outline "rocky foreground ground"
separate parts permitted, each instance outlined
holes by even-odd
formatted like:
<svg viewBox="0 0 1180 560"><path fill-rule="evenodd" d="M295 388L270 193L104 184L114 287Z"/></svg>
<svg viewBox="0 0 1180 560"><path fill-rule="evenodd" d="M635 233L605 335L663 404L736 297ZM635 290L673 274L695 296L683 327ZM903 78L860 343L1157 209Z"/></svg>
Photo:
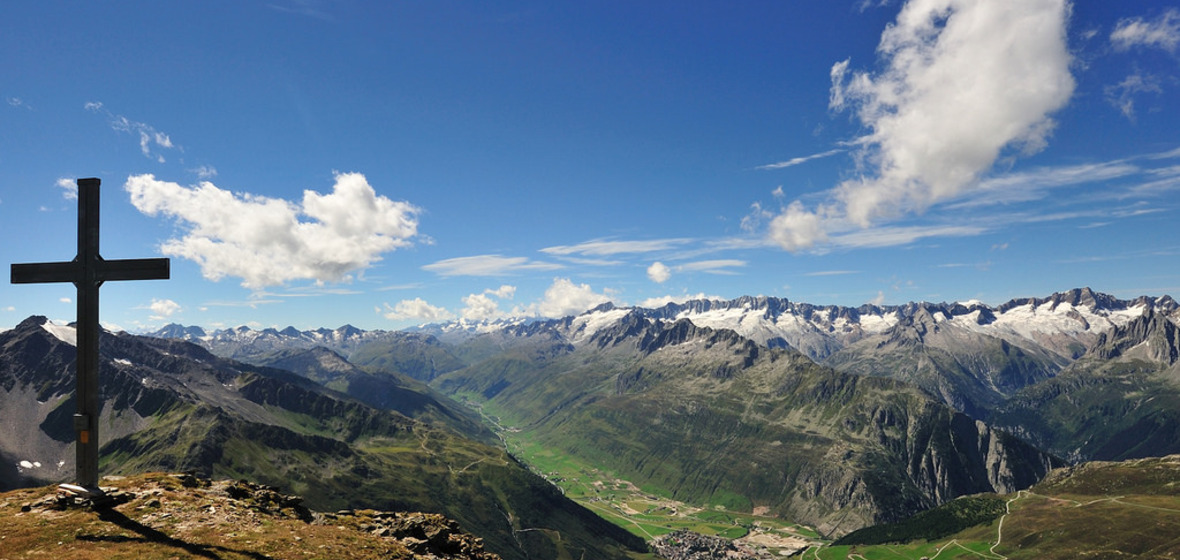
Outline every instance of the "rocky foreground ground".
<svg viewBox="0 0 1180 560"><path fill-rule="evenodd" d="M0 494L0 560L37 557L55 557L81 560L117 558L215 558L224 560L311 559L412 559L499 560L498 556L484 550L482 540L460 530L454 521L437 514L354 510L326 513L309 511L298 497L280 493L274 488L241 481L211 481L184 474L150 474L124 478L107 478L101 483L108 496L101 504L49 487L20 490Z"/></svg>

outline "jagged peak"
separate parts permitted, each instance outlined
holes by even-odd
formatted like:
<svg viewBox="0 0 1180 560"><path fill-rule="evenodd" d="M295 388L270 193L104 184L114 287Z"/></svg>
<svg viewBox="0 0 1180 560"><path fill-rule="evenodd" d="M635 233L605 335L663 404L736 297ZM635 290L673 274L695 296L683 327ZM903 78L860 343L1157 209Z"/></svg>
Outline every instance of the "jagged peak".
<svg viewBox="0 0 1180 560"><path fill-rule="evenodd" d="M150 337L166 339L174 339L193 340L205 338L207 334L205 330L198 326L187 326L177 323L171 323L153 332L143 334Z"/></svg>
<svg viewBox="0 0 1180 560"><path fill-rule="evenodd" d="M1122 309L1126 307L1126 302L1104 293L1094 292L1090 287L1084 287L1066 292L1053 294L1049 299L1054 304L1054 308L1061 303L1068 303L1076 307L1081 306L1093 309L1105 309L1109 310Z"/></svg>
<svg viewBox="0 0 1180 560"><path fill-rule="evenodd" d="M584 314L606 312L615 310L618 307L612 302L608 301L586 311Z"/></svg>
<svg viewBox="0 0 1180 560"><path fill-rule="evenodd" d="M1089 357L1106 360L1124 356L1145 358L1170 365L1176 363L1180 356L1180 328L1162 313L1159 313L1149 306L1145 313L1125 325L1116 327L1100 336L1098 341L1088 353Z"/></svg>
<svg viewBox="0 0 1180 560"><path fill-rule="evenodd" d="M632 310L611 325L593 334L589 340L600 348L617 345L629 338L636 337L657 323L647 318L640 310Z"/></svg>
<svg viewBox="0 0 1180 560"><path fill-rule="evenodd" d="M1044 298L1017 298L1000 305L997 309L1002 313L1014 308L1031 304L1038 307L1047 303L1051 304L1050 309L1055 311L1061 304L1068 304L1074 307L1083 307L1098 311L1110 311L1126 309L1131 303L1117 298L1109 294L1095 291L1088 287L1074 289L1064 292L1058 292ZM1154 303L1154 298L1141 298L1146 303Z"/></svg>
<svg viewBox="0 0 1180 560"><path fill-rule="evenodd" d="M15 327L15 330L24 330L41 327L49 321L47 317L38 315L33 315L24 320Z"/></svg>

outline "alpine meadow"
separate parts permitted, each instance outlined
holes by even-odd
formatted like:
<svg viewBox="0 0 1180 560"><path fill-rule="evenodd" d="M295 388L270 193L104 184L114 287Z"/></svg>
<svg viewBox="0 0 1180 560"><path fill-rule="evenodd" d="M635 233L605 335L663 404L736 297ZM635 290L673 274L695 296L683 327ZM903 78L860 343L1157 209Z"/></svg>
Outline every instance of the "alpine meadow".
<svg viewBox="0 0 1180 560"><path fill-rule="evenodd" d="M84 3L16 0L0 8L0 259L11 266L0 288L0 558L431 559L496 560L766 560L1180 558L1180 302L1180 236L1180 4L1175 0L910 0L618 2L304 0Z"/></svg>

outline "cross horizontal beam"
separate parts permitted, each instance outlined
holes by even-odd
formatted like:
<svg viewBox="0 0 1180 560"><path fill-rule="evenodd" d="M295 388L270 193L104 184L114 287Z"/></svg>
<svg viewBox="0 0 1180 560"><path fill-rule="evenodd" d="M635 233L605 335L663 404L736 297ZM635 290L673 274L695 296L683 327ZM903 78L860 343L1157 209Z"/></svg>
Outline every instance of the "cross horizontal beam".
<svg viewBox="0 0 1180 560"><path fill-rule="evenodd" d="M107 261L99 257L94 270L94 281L99 283L107 281L170 279L170 260L166 258L142 259L123 259ZM15 284L68 282L77 283L85 281L84 272L79 262L75 260L67 262L23 263L11 265L11 282Z"/></svg>
<svg viewBox="0 0 1180 560"><path fill-rule="evenodd" d="M101 332L99 320L99 289L105 281L169 279L170 275L170 259L128 259L107 261L99 254L99 178L78 179L78 252L73 261L11 264L11 282L15 284L42 283L74 283L77 293L77 322L76 367L77 373L76 412L73 417L76 436L76 471L79 488L91 495L103 495L98 483L99 418L101 411L101 400L99 392L99 339Z"/></svg>

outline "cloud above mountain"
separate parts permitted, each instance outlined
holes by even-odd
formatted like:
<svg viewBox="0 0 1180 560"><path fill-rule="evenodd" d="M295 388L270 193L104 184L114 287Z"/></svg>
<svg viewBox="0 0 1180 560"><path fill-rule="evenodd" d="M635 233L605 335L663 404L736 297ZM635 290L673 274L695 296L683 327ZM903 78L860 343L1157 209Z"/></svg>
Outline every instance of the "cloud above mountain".
<svg viewBox="0 0 1180 560"><path fill-rule="evenodd" d="M228 276L241 278L243 286L255 290L296 280L339 282L379 261L384 253L408 246L417 234L419 209L408 202L395 201L378 194L360 173L342 173L336 175L332 192L325 195L307 189L299 202L224 190L207 181L191 187L159 180L150 174L130 176L124 186L136 208L148 216L173 217L184 234L164 242L160 248L164 254L191 260L199 264L205 278L216 281Z"/></svg>
<svg viewBox="0 0 1180 560"><path fill-rule="evenodd" d="M381 314L386 318L392 320L421 320L427 322L446 321L454 318L453 314L444 308L431 305L420 297L401 301L394 306L384 302L384 309L378 308L377 312Z"/></svg>
<svg viewBox="0 0 1180 560"><path fill-rule="evenodd" d="M611 301L611 297L603 293L596 293L589 284L576 284L567 278L555 278L553 282L545 292L542 300L530 307L535 314L542 317L558 318L578 314L602 304Z"/></svg>
<svg viewBox="0 0 1180 560"><path fill-rule="evenodd" d="M391 320L445 321L458 317L463 320L473 322L493 321L513 317L534 317L555 318L576 315L612 300L609 294L596 292L589 284L576 284L568 278L555 277L542 298L527 305L517 305L509 311L501 309L500 304L514 298L517 288L511 285L503 285L498 288L470 294L460 299L464 307L456 314L443 307L434 306L419 298L403 300L394 305L385 303L383 308L377 308L378 313Z"/></svg>
<svg viewBox="0 0 1180 560"><path fill-rule="evenodd" d="M835 64L831 70L830 108L852 113L869 132L851 143L859 172L827 192L825 201L811 208L796 199L771 218L767 235L772 242L785 249L797 252L830 241L832 237L922 212L933 205L956 198L973 189L1007 149L1026 154L1043 149L1055 125L1051 115L1066 105L1075 88L1065 30L1070 8L1064 0L1030 0L1019 2L976 2L968 0L910 0L883 34L877 49L882 69L876 72L855 72L849 59Z"/></svg>

